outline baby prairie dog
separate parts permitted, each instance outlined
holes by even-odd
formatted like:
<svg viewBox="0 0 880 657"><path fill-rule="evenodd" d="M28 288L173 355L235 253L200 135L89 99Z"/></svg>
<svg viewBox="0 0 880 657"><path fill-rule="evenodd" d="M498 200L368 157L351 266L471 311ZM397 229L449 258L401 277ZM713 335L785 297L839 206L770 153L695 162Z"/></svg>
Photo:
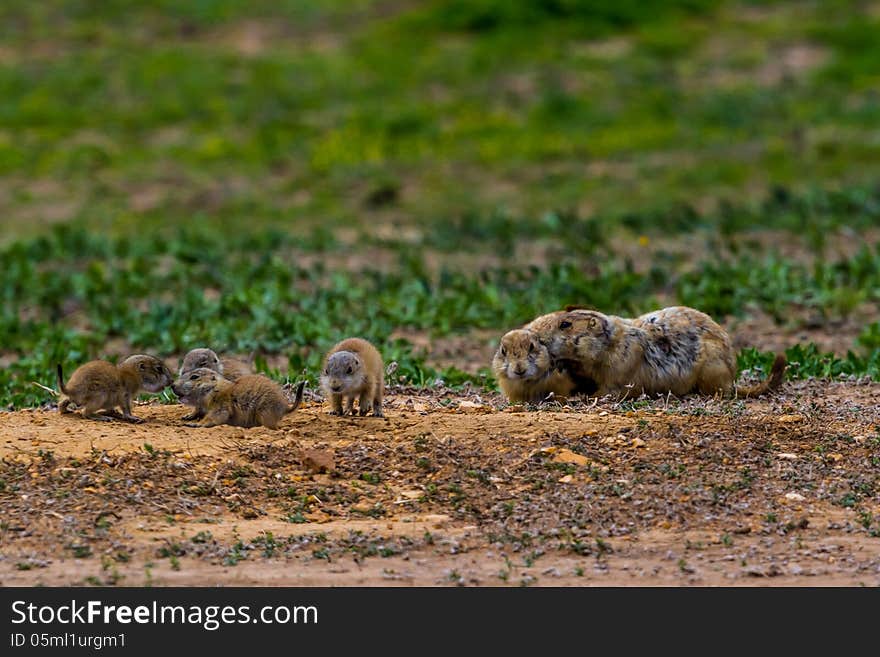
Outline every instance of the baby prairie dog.
<svg viewBox="0 0 880 657"><path fill-rule="evenodd" d="M65 385L61 363L57 365L57 377L59 389L62 395L58 405L59 413L68 413L71 402L83 408L82 415L90 419L107 421L114 417L137 423L145 421L132 415L131 402L140 390L156 393L172 383L172 374L160 359L146 355L133 355L116 365L106 361L97 360L86 363L75 370ZM122 408L122 416L116 410L117 406Z"/></svg>
<svg viewBox="0 0 880 657"><path fill-rule="evenodd" d="M223 424L248 428L261 425L271 429L276 429L281 419L298 408L302 400L305 381L297 387L294 403L290 403L277 383L262 375L246 375L232 383L210 368L198 368L178 378L171 387L182 403L192 405L201 413L201 422L186 426L201 427L211 427Z"/></svg>
<svg viewBox="0 0 880 657"><path fill-rule="evenodd" d="M206 348L197 348L188 352L185 356L179 372L179 377L191 371L202 367L214 370L230 381L235 381L240 378L253 373L246 363L236 359L226 357L220 358L213 350Z"/></svg>
<svg viewBox="0 0 880 657"><path fill-rule="evenodd" d="M594 310L576 309L555 315L550 322L549 352L555 357L573 364L577 375L593 379L598 386L597 395L630 395L671 393L680 397L693 392L754 397L777 387L782 383L786 362L784 355L777 355L770 374L766 380L754 386L736 386L736 355L727 333L706 314L691 308L680 306L666 308L631 319L607 315Z"/></svg>
<svg viewBox="0 0 880 657"><path fill-rule="evenodd" d="M503 393L510 402L538 402L543 400L552 392L556 397L565 398L575 390L575 383L567 373L554 369L552 359L546 346L540 342L537 334L525 329L517 329L506 333L503 337L493 359L492 365L496 378Z"/></svg>
<svg viewBox="0 0 880 657"><path fill-rule="evenodd" d="M329 351L325 358L320 379L323 388L331 403L332 408L329 414L336 415L354 414L354 400L358 398L358 412L363 417L371 408L373 416L384 417L382 403L384 391L384 369L382 357L376 348L367 341L359 338L349 338L338 343ZM343 401L347 402L343 409Z"/></svg>

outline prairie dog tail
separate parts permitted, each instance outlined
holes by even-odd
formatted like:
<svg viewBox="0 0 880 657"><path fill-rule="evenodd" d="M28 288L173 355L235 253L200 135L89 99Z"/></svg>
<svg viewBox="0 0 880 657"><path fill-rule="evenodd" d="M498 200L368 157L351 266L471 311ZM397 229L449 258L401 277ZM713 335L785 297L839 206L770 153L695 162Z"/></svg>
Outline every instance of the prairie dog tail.
<svg viewBox="0 0 880 657"><path fill-rule="evenodd" d="M60 392L66 395L69 394L65 387L63 377L62 365L59 362L57 365L57 381Z"/></svg>
<svg viewBox="0 0 880 657"><path fill-rule="evenodd" d="M303 393L305 385L305 380L297 386L295 398L293 402L286 411L285 414L293 413L299 406L301 402L303 397Z"/></svg>
<svg viewBox="0 0 880 657"><path fill-rule="evenodd" d="M754 397L762 395L771 390L778 388L783 381L784 373L787 365L787 361L784 354L777 354L775 358L768 377L763 381L757 384L750 386L736 386L736 395L739 397Z"/></svg>

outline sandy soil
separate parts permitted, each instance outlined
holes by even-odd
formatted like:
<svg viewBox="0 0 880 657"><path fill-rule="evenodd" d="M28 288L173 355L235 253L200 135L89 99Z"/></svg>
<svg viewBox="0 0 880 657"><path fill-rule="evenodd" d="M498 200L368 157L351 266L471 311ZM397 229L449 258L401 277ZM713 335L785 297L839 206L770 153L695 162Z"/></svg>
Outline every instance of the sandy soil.
<svg viewBox="0 0 880 657"><path fill-rule="evenodd" d="M135 410L147 423L94 422L44 409L0 414L0 585L47 584L204 585L880 585L880 413L877 384L802 382L787 384L781 393L761 400L646 400L622 404L595 402L507 409L498 397L396 389L389 397L388 418L332 418L315 402L285 419L279 430L233 428L193 429L182 425L183 406L142 405Z"/></svg>

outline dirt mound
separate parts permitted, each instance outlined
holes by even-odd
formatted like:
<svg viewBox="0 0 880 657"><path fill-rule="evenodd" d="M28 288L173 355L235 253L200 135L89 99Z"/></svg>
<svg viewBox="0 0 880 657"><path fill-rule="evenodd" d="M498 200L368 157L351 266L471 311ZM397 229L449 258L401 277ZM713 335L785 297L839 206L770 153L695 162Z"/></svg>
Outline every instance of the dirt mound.
<svg viewBox="0 0 880 657"><path fill-rule="evenodd" d="M279 430L184 427L184 407L148 405L136 409L145 424L101 423L43 410L0 414L0 496L4 511L0 534L0 581L4 585L60 584L329 585L388 584L755 584L880 584L880 436L876 385L787 384L783 395L757 400L663 400L506 410L496 399L440 394L391 395L386 418L335 418L314 403L285 418Z"/></svg>

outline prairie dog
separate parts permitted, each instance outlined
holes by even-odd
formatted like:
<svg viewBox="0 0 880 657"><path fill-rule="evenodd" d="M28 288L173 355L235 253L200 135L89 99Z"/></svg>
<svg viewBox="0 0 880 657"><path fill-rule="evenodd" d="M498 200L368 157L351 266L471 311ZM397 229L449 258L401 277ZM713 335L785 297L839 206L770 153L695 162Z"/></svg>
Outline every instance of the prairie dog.
<svg viewBox="0 0 880 657"><path fill-rule="evenodd" d="M172 386L172 390L179 398L182 403L195 406L202 414L201 422L187 425L195 427L211 427L223 424L248 428L261 425L271 429L276 429L281 419L298 408L302 399L305 382L299 383L294 402L290 403L277 383L262 375L246 375L232 382L210 368L198 368L178 378Z"/></svg>
<svg viewBox="0 0 880 657"><path fill-rule="evenodd" d="M554 357L572 363L577 375L589 378L597 383L599 396L608 395L671 393L680 396L693 392L745 397L757 396L779 386L783 379L786 362L784 355L777 355L768 379L754 386L736 386L736 355L727 333L706 314L691 308L679 306L661 309L630 320L592 310L577 309L557 314L548 322L549 350Z"/></svg>
<svg viewBox="0 0 880 657"><path fill-rule="evenodd" d="M551 393L558 397L565 398L575 390L575 383L568 374L554 369L552 359L546 346L541 343L537 334L525 329L518 329L508 332L503 336L493 359L492 366L501 390L510 402L538 402L544 399Z"/></svg>
<svg viewBox="0 0 880 657"><path fill-rule="evenodd" d="M58 403L59 413L68 413L71 402L83 407L82 416L96 420L107 421L114 417L137 423L145 421L132 415L131 408L132 399L141 389L154 393L160 391L173 382L172 374L160 359L146 355L133 355L116 365L106 361L97 360L86 363L75 370L65 385L61 363L57 365L57 380L62 397ZM120 406L123 412L121 416L115 411Z"/></svg>
<svg viewBox="0 0 880 657"><path fill-rule="evenodd" d="M202 367L214 370L230 381L235 381L240 378L253 373L247 364L237 359L225 357L219 357L213 350L206 348L197 348L187 352L179 371L179 376Z"/></svg>
<svg viewBox="0 0 880 657"><path fill-rule="evenodd" d="M220 358L214 351L208 348L197 348L189 351L186 355L180 368L178 377L182 377L196 369L203 368L211 369L220 374L230 382L252 373L245 363L237 360L224 357ZM183 417L184 421L201 420L207 412L203 398L193 400L194 411Z"/></svg>
<svg viewBox="0 0 880 657"><path fill-rule="evenodd" d="M573 381L575 386L574 393L582 393L590 395L596 393L598 387L595 381L584 373L575 361L557 357L554 353L550 352L554 368L562 373ZM565 310L553 312L537 317L523 327L537 336L541 343L548 347L548 351L553 338L556 334L558 321L564 315L574 309L580 309L580 306L566 306Z"/></svg>
<svg viewBox="0 0 880 657"><path fill-rule="evenodd" d="M331 403L332 408L329 414L336 415L354 414L354 398L358 398L358 412L362 417L371 409L374 416L383 417L382 401L384 392L384 369L382 357L376 348L369 342L360 338L348 338L336 344L325 357L320 378L321 384ZM342 401L347 401L344 409Z"/></svg>

